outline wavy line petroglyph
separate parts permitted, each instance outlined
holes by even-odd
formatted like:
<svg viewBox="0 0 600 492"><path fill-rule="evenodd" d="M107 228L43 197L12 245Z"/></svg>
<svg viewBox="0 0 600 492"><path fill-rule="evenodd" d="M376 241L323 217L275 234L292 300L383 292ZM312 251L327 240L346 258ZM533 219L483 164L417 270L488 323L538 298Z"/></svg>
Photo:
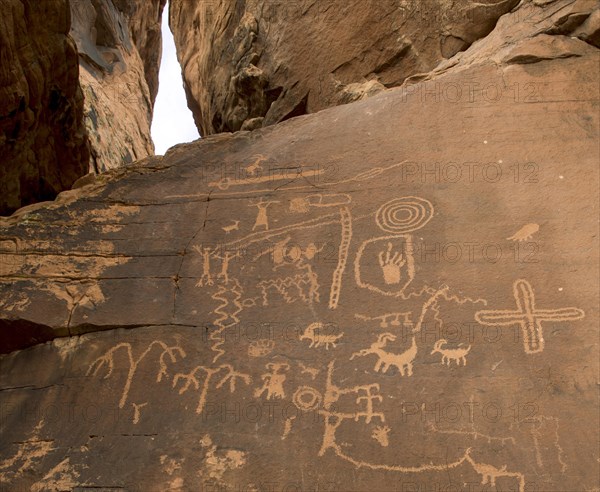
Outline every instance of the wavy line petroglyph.
<svg viewBox="0 0 600 492"><path fill-rule="evenodd" d="M237 279L231 280L227 277L227 282L218 286L217 291L212 294L211 298L220 304L211 312L218 317L213 322L218 328L210 332L209 339L212 343L211 350L216 353L213 359L214 364L225 352L221 347L225 342L224 333L226 329L232 326L237 326L240 321L238 315L243 309L243 305L242 301L243 291L242 287Z"/></svg>
<svg viewBox="0 0 600 492"><path fill-rule="evenodd" d="M161 382L163 378L168 378L167 365L166 356L170 359L172 363L177 362L177 357L183 358L187 357L185 352L179 345L169 346L161 341L155 340L135 359L131 343L121 343L116 345L110 349L102 356L96 359L89 367L86 376L92 375L97 376L103 367L107 366L107 371L103 379L107 379L112 375L115 365L115 355L120 349L124 349L128 359L129 365L127 377L119 404L119 408L124 408L131 386L134 377L141 361L151 352L154 347L158 347L162 349L159 358L159 367L156 379L156 382Z"/></svg>
<svg viewBox="0 0 600 492"><path fill-rule="evenodd" d="M545 344L542 322L574 321L584 318L585 314L583 310L574 307L554 309L537 309L535 303L536 299L532 286L527 280L519 279L513 283L513 295L517 305L517 310L483 310L475 313L475 320L483 325L494 326L507 326L520 325L523 336L524 349L527 354L535 354L543 351Z"/></svg>

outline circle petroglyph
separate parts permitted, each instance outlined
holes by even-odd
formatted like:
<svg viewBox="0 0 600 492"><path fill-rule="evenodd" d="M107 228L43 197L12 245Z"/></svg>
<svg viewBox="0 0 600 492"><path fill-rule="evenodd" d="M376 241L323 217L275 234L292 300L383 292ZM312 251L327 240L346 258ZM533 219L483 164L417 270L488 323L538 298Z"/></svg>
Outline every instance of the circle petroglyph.
<svg viewBox="0 0 600 492"><path fill-rule="evenodd" d="M322 400L322 395L315 389L311 387L307 386L300 386L296 391L293 396L293 402L298 409L305 411L309 411L314 410L319 407Z"/></svg>
<svg viewBox="0 0 600 492"><path fill-rule="evenodd" d="M410 196L395 199L388 202L381 206L377 212L376 217L376 222L381 229L387 232L397 234L405 234L420 229L433 217L434 209L432 204L428 200L417 197Z"/></svg>

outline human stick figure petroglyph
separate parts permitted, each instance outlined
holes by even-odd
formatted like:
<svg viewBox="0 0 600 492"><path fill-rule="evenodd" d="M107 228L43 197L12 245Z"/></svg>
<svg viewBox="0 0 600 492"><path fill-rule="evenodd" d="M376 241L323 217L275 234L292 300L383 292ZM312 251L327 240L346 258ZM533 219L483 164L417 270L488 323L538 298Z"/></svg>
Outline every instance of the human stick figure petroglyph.
<svg viewBox="0 0 600 492"><path fill-rule="evenodd" d="M442 356L441 363L450 366L451 362L455 361L457 365L463 364L463 366L466 366L466 356L469 352L471 348L471 344L467 347L459 347L451 349L443 347L449 343L444 339L440 339L435 342L431 355L439 352Z"/></svg>
<svg viewBox="0 0 600 492"><path fill-rule="evenodd" d="M309 340L310 342L309 348L318 348L324 344L326 350L328 350L330 344L335 348L338 341L343 337L344 333L332 334L325 332L337 325L329 324L326 325L320 322L314 322L308 326L300 337L300 340Z"/></svg>
<svg viewBox="0 0 600 492"><path fill-rule="evenodd" d="M210 260L212 257L216 257L216 250L208 247L194 246L193 249L202 256L202 262L203 272L199 280L196 285L198 287L208 286L212 286L214 283L211 273L211 267Z"/></svg>
<svg viewBox="0 0 600 492"><path fill-rule="evenodd" d="M389 368L393 366L397 367L401 376L412 376L413 372L413 362L417 353L417 347L414 335L411 340L411 346L404 352L400 354L396 354L384 350L388 341L396 341L396 335L389 333L383 333L378 336L376 341L372 343L370 347L359 351L352 354L350 360L352 360L356 357L361 357L369 355L376 355L378 359L373 371L386 373Z"/></svg>
<svg viewBox="0 0 600 492"><path fill-rule="evenodd" d="M92 374L97 377L103 366L107 365L107 372L102 379L107 379L112 375L115 363L114 358L119 349L125 349L128 358L129 366L128 373L126 381L119 404L119 408L123 408L127 400L132 382L140 363L151 351L154 347L158 347L162 349L159 359L159 369L157 375L156 382L160 382L164 377L168 377L166 356L170 359L172 363L176 362L178 356L185 359L186 353L180 346L168 346L163 341L154 340L138 358L134 357L131 343L121 343L111 348L102 356L97 359L90 365L86 374L88 376Z"/></svg>
<svg viewBox="0 0 600 492"><path fill-rule="evenodd" d="M254 395L256 398L261 397L265 392L267 400L285 398L285 391L283 385L286 379L286 373L290 367L288 363L274 362L266 364L266 368L270 371L267 373L262 375L263 385L262 387L255 390Z"/></svg>
<svg viewBox="0 0 600 492"><path fill-rule="evenodd" d="M251 202L249 206L257 207L258 209L257 217L253 226L252 231L255 231L259 227L264 227L264 230L269 230L268 209L269 205L280 203L279 201L273 200L265 200L261 197L257 202L253 203Z"/></svg>
<svg viewBox="0 0 600 492"><path fill-rule="evenodd" d="M515 299L517 310L483 310L475 313L475 318L480 324L491 326L505 326L520 325L523 334L524 350L528 354L543 352L545 344L542 322L553 322L578 320L584 318L585 314L583 310L574 307L554 309L537 309L535 303L535 296L532 286L527 280L519 279L513 283L513 295Z"/></svg>
<svg viewBox="0 0 600 492"><path fill-rule="evenodd" d="M200 394L198 404L196 408L196 413L201 414L206 403L209 388L213 378L225 370L225 374L222 378L214 387L219 389L229 382L229 388L231 393L235 392L237 379L241 379L247 386L251 381L251 376L237 371L229 364L223 364L215 367L196 366L189 374L179 373L174 376L172 385L174 389L180 380L185 382L179 390L180 395L186 392L193 385L195 390L200 390ZM201 385L197 376L200 372L206 374Z"/></svg>

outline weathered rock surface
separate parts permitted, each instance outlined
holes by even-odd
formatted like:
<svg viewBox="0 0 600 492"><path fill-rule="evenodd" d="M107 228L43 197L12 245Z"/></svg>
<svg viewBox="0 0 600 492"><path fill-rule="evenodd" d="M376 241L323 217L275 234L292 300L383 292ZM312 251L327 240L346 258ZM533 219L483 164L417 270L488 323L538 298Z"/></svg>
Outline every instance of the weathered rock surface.
<svg viewBox="0 0 600 492"><path fill-rule="evenodd" d="M0 0L0 39L0 215L6 215L20 207L37 201L53 199L59 192L70 188L74 181L87 172L89 154L83 121L83 98L78 82L78 63L75 45L68 35L70 19L67 0L57 0L52 2L7 0Z"/></svg>
<svg viewBox="0 0 600 492"><path fill-rule="evenodd" d="M166 0L71 0L73 19L71 33L77 43L80 60L80 80L85 96L86 125L92 145L91 170L97 172L125 165L154 154L154 148L150 134L153 107L158 89L158 70L160 65L161 45L160 21Z"/></svg>
<svg viewBox="0 0 600 492"><path fill-rule="evenodd" d="M498 0L441 2L426 0L380 0L368 2L357 0L337 0L321 2L314 0L262 0L234 1L172 0L170 10L170 24L173 31L184 76L189 103L201 135L266 126L293 117L365 97L365 88L399 86L409 76L431 70L441 61L454 55L491 31L499 17L513 8L519 0Z"/></svg>
<svg viewBox="0 0 600 492"><path fill-rule="evenodd" d="M0 215L7 215L22 206L41 201L54 199L57 193L69 189L75 181L89 171L98 172L125 165L155 153L150 134L153 104L157 93L161 48L160 18L166 0L111 0L33 1L1 0L0 8L2 12L0 42L2 61L0 74Z"/></svg>
<svg viewBox="0 0 600 492"><path fill-rule="evenodd" d="M594 4L566 1L527 3L501 20L492 34L420 81L359 101L255 131L213 136L86 182L49 205L35 205L2 222L0 232L0 344L8 354L0 356L0 480L10 490L74 490L84 487L135 490L372 490L393 491L454 490L591 491L599 484L597 406L599 358L597 298L599 294L598 228L599 52L594 43L573 34L589 21Z"/></svg>

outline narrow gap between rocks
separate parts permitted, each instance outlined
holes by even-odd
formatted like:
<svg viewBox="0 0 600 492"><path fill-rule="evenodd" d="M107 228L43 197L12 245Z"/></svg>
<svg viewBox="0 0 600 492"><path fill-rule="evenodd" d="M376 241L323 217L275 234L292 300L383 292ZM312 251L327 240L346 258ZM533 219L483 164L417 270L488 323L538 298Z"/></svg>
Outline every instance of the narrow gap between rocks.
<svg viewBox="0 0 600 492"><path fill-rule="evenodd" d="M200 137L194 122L192 114L187 105L181 72L181 68L177 59L174 39L169 27L169 1L164 8L162 23L162 39L163 46L162 57L159 75L159 89L154 109L151 133L157 155L164 155L168 149L177 144L193 141Z"/></svg>

